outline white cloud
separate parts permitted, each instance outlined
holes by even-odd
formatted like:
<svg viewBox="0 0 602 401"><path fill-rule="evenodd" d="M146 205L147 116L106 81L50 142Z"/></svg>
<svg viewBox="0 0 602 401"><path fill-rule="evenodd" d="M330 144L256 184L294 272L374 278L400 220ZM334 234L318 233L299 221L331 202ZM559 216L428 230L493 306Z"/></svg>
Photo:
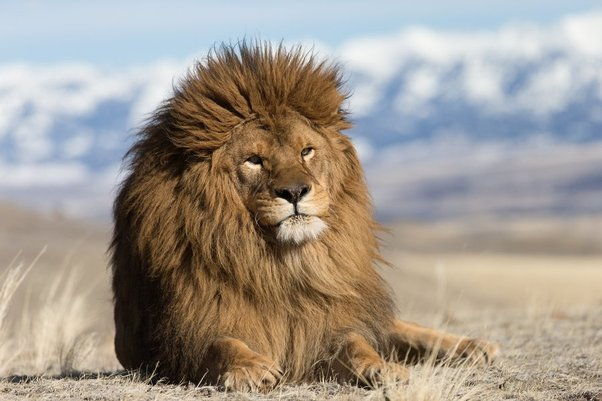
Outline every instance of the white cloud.
<svg viewBox="0 0 602 401"><path fill-rule="evenodd" d="M47 163L35 164L31 163L15 165L0 165L0 188L4 188L51 187L58 187L71 185L80 183L90 176L86 167L80 163L75 162L73 163Z"/></svg>

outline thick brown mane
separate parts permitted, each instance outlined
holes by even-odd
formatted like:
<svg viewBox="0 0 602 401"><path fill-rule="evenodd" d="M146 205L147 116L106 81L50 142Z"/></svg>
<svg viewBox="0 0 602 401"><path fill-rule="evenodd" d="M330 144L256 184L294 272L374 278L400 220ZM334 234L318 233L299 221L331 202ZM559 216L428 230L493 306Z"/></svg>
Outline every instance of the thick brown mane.
<svg viewBox="0 0 602 401"><path fill-rule="evenodd" d="M342 91L343 82L337 65L317 61L315 56L304 51L299 47L289 51L281 46L273 48L269 45L248 45L243 43L237 46L223 45L208 56L204 62L198 62L189 72L180 86L175 89L175 95L165 103L162 112L156 114L154 123L161 125L163 133L167 127L171 142L183 149L207 155L225 143L235 127L250 119L261 117L273 122L275 117L291 110L298 112L316 126L342 130L350 127L341 105L346 96Z"/></svg>
<svg viewBox="0 0 602 401"><path fill-rule="evenodd" d="M116 330L115 344L117 356L126 369L147 368L170 380L215 383L225 381L233 388L244 388L235 372L242 367L259 375L270 364L281 366L288 381L314 380L325 373L342 352L357 356L345 363L358 378L384 364L377 356L410 348L399 345L403 335L395 332L393 301L374 266L380 259L369 197L357 155L349 139L339 132L349 127L342 104L345 98L338 67L318 61L303 51L244 44L222 47L194 68L141 131L129 155L129 175L122 185L114 206L115 227L111 246ZM232 169L230 142L252 124L267 133L285 132L291 119L303 122L325 145L323 159L328 161L329 211L322 218L327 229L318 239L294 245L272 241L264 233L240 192L236 170Z"/></svg>

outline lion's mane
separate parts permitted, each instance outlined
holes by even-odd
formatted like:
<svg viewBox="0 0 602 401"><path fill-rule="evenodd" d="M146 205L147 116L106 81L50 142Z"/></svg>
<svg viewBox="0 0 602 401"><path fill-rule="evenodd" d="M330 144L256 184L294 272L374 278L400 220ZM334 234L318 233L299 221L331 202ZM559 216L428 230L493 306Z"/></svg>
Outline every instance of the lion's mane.
<svg viewBox="0 0 602 401"><path fill-rule="evenodd" d="M342 105L345 99L338 66L321 62L299 49L243 44L221 47L195 66L141 130L127 157L130 172L122 185L114 205L114 230L111 248L116 331L115 344L118 358L125 368L157 369L160 376L176 381L215 382L211 343L224 332L244 339L250 347L279 361L290 381L315 379L319 363L333 354L338 334L351 330L361 333L376 347L383 341L386 324L393 319L392 299L373 265L380 260L369 196L355 150L348 138L339 132L350 126ZM228 174L219 167L225 151L223 146L242 124L255 117L271 122L290 112L298 113L327 135L335 146L331 211L325 220L329 228L318 240L295 246L269 242L262 236Z"/></svg>

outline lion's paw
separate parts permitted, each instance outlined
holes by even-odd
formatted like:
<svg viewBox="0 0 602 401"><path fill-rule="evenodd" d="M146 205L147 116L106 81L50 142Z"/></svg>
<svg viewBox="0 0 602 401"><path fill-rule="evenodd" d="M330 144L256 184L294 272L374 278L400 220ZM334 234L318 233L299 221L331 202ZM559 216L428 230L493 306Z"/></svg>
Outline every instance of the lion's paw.
<svg viewBox="0 0 602 401"><path fill-rule="evenodd" d="M462 339L456 348L453 356L453 360L467 360L479 365L485 365L493 362L500 353L500 349L499 345L485 341L485 340L470 338Z"/></svg>
<svg viewBox="0 0 602 401"><path fill-rule="evenodd" d="M409 372L407 368L395 363L386 362L383 360L376 361L364 366L358 375L362 382L373 387L379 387L384 385L399 384L404 384L408 382L409 378Z"/></svg>
<svg viewBox="0 0 602 401"><path fill-rule="evenodd" d="M267 358L258 354L251 358L247 358L243 361L239 361L223 374L221 382L226 391L239 391L243 392L256 391L260 391L264 392L273 389L282 377L282 371L274 362Z"/></svg>

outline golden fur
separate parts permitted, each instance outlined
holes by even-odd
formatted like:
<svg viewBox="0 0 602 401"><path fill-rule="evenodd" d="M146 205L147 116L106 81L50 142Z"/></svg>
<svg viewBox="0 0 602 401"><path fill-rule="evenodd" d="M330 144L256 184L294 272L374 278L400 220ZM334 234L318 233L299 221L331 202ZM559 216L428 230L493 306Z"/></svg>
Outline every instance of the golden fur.
<svg viewBox="0 0 602 401"><path fill-rule="evenodd" d="M375 383L386 373L404 381L408 374L403 366L383 361L382 356L394 355L402 361L409 355L422 355L440 342L445 355L492 357L496 348L486 343L456 337L395 320L393 300L374 266L380 259L369 197L357 155L349 139L340 132L350 127L342 104L345 99L339 69L297 49L244 44L222 47L196 66L140 132L138 140L129 153L130 172L115 201L112 258L116 332L115 345L118 358L125 368L153 370L172 381L218 383L232 389L268 389L279 381L300 382L326 377Z"/></svg>

